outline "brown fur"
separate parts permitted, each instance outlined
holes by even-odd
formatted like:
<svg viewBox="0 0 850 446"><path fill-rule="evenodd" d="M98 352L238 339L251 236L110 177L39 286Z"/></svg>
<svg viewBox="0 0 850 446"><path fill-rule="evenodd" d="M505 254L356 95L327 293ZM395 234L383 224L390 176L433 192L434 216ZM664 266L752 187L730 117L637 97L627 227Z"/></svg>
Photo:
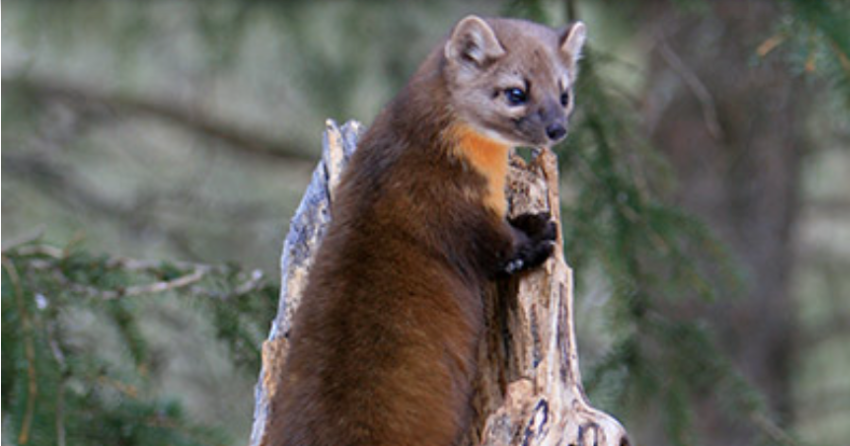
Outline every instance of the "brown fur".
<svg viewBox="0 0 850 446"><path fill-rule="evenodd" d="M553 227L542 218L531 218L517 228L506 222L504 191L508 151L513 142L538 145L541 141L523 136L531 128L503 130L478 118L485 107L460 103L457 70L466 70L445 45L435 50L396 98L383 111L363 137L344 174L332 210L332 222L318 253L290 336L291 346L280 389L272 402L271 423L266 444L291 446L398 445L453 445L467 425L476 346L482 330L481 287L518 258L522 269L541 263L552 250ZM515 57L513 43L549 51L548 57L556 57L559 36L553 31L524 21L488 20L505 47L501 58ZM525 74L540 77L541 90L563 72L551 68L551 74ZM538 70L523 59L516 66L518 70ZM495 61L484 71L497 79ZM449 44L467 36L453 35Z"/></svg>

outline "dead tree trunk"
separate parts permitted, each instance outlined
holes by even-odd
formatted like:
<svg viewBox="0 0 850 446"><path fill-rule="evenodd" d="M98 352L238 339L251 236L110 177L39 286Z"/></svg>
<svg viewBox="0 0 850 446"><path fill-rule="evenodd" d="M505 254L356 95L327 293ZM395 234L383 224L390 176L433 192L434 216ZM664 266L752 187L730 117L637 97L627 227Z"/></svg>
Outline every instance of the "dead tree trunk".
<svg viewBox="0 0 850 446"><path fill-rule="evenodd" d="M576 445L620 446L629 444L624 429L610 416L591 407L582 391L573 321L572 273L559 249L541 269L512 280L496 284L484 293L487 329L479 348L478 374L475 385L474 420L464 442L469 445ZM282 284L280 304L269 338L263 345L263 367L257 387L251 446L263 445L268 412L268 402L276 391L277 377L288 351L287 337L293 313L297 309L313 255L330 219L329 209L334 187L349 156L355 148L360 125L353 121L340 127L329 120L323 141L323 156L291 225L282 256ZM517 156L511 160L509 197L511 213L550 211L560 222L556 156L545 149L528 165Z"/></svg>

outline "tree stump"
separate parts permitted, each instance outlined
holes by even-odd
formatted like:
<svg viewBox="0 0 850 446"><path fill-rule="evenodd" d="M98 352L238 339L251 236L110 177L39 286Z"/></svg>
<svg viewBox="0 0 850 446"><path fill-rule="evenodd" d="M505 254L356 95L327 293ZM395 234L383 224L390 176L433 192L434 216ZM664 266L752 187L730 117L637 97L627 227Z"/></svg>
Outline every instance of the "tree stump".
<svg viewBox="0 0 850 446"><path fill-rule="evenodd" d="M629 445L624 428L611 416L591 407L582 389L574 327L572 275L560 249L540 269L497 283L484 292L486 332L479 347L478 370L473 401L474 417L463 444L487 446L506 445L622 446ZM294 312L298 306L314 254L330 220L330 207L334 188L349 157L355 149L361 125L353 120L340 127L329 120L324 134L322 158L313 174L312 180L293 219L285 241L281 262L282 276L279 308L268 339L263 346L263 364L256 390L254 421L250 442L251 446L263 445L270 399L277 390L278 377L288 349L287 338ZM548 211L560 222L557 161L555 154L545 148L528 164L516 155L511 157L509 177L509 207L511 215Z"/></svg>

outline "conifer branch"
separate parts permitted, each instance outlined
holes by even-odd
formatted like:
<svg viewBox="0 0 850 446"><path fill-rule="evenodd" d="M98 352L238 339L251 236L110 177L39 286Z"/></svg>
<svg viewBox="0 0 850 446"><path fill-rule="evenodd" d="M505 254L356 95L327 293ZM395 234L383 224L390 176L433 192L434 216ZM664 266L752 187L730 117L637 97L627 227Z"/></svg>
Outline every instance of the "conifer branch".
<svg viewBox="0 0 850 446"><path fill-rule="evenodd" d="M844 52L842 50L838 44L834 39L829 39L829 43L831 48L835 53L837 57L843 70L844 70L848 77L850 77L850 57Z"/></svg>
<svg viewBox="0 0 850 446"><path fill-rule="evenodd" d="M26 267L38 270L49 270L56 281L75 293L105 300L115 300L120 298L163 293L187 288L190 294L211 297L224 300L242 296L262 288L266 282L266 276L261 270L256 269L247 273L248 277L234 286L230 292L222 292L208 289L196 284L212 274L226 275L235 271L228 266L176 261L165 262L135 259L116 256L106 257L101 266L108 269L154 274L169 267L183 270L183 274L173 279L158 281L146 284L129 286L125 288L104 289L76 282L69 278L54 262L68 259L69 253L65 250L45 244L29 244L3 251L22 256L35 256L27 262Z"/></svg>
<svg viewBox="0 0 850 446"><path fill-rule="evenodd" d="M67 378L66 374L67 370L65 355L60 346L56 334L56 320L52 318L46 324L47 339L50 349L52 355L56 361L60 371L60 375L56 393L55 414L56 442L57 446L66 446L66 432L64 419L65 395L65 389Z"/></svg>
<svg viewBox="0 0 850 446"><path fill-rule="evenodd" d="M35 409L36 398L38 393L38 388L36 376L35 355L35 350L32 335L32 325L27 311L24 297L19 275L15 266L11 260L4 255L2 258L2 263L7 272L10 281L14 290L15 300L21 321L23 332L25 355L27 363L27 374L28 378L27 393L27 401L22 424L18 438L18 443L22 445L27 444L29 440L29 435Z"/></svg>

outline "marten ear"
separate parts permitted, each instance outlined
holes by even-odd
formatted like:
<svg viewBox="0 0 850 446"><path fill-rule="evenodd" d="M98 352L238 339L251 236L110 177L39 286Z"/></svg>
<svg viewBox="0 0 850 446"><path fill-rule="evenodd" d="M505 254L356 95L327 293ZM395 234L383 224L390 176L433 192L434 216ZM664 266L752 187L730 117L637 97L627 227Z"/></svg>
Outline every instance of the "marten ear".
<svg viewBox="0 0 850 446"><path fill-rule="evenodd" d="M469 15L460 21L455 27L445 47L445 55L448 60L481 68L491 61L500 57L506 53L496 36L492 28L480 17L473 15Z"/></svg>
<svg viewBox="0 0 850 446"><path fill-rule="evenodd" d="M581 56L581 51L586 39L586 28L583 22L578 21L572 24L563 34L561 38L561 43L560 50L563 57L567 60L570 71L574 74L577 63Z"/></svg>

